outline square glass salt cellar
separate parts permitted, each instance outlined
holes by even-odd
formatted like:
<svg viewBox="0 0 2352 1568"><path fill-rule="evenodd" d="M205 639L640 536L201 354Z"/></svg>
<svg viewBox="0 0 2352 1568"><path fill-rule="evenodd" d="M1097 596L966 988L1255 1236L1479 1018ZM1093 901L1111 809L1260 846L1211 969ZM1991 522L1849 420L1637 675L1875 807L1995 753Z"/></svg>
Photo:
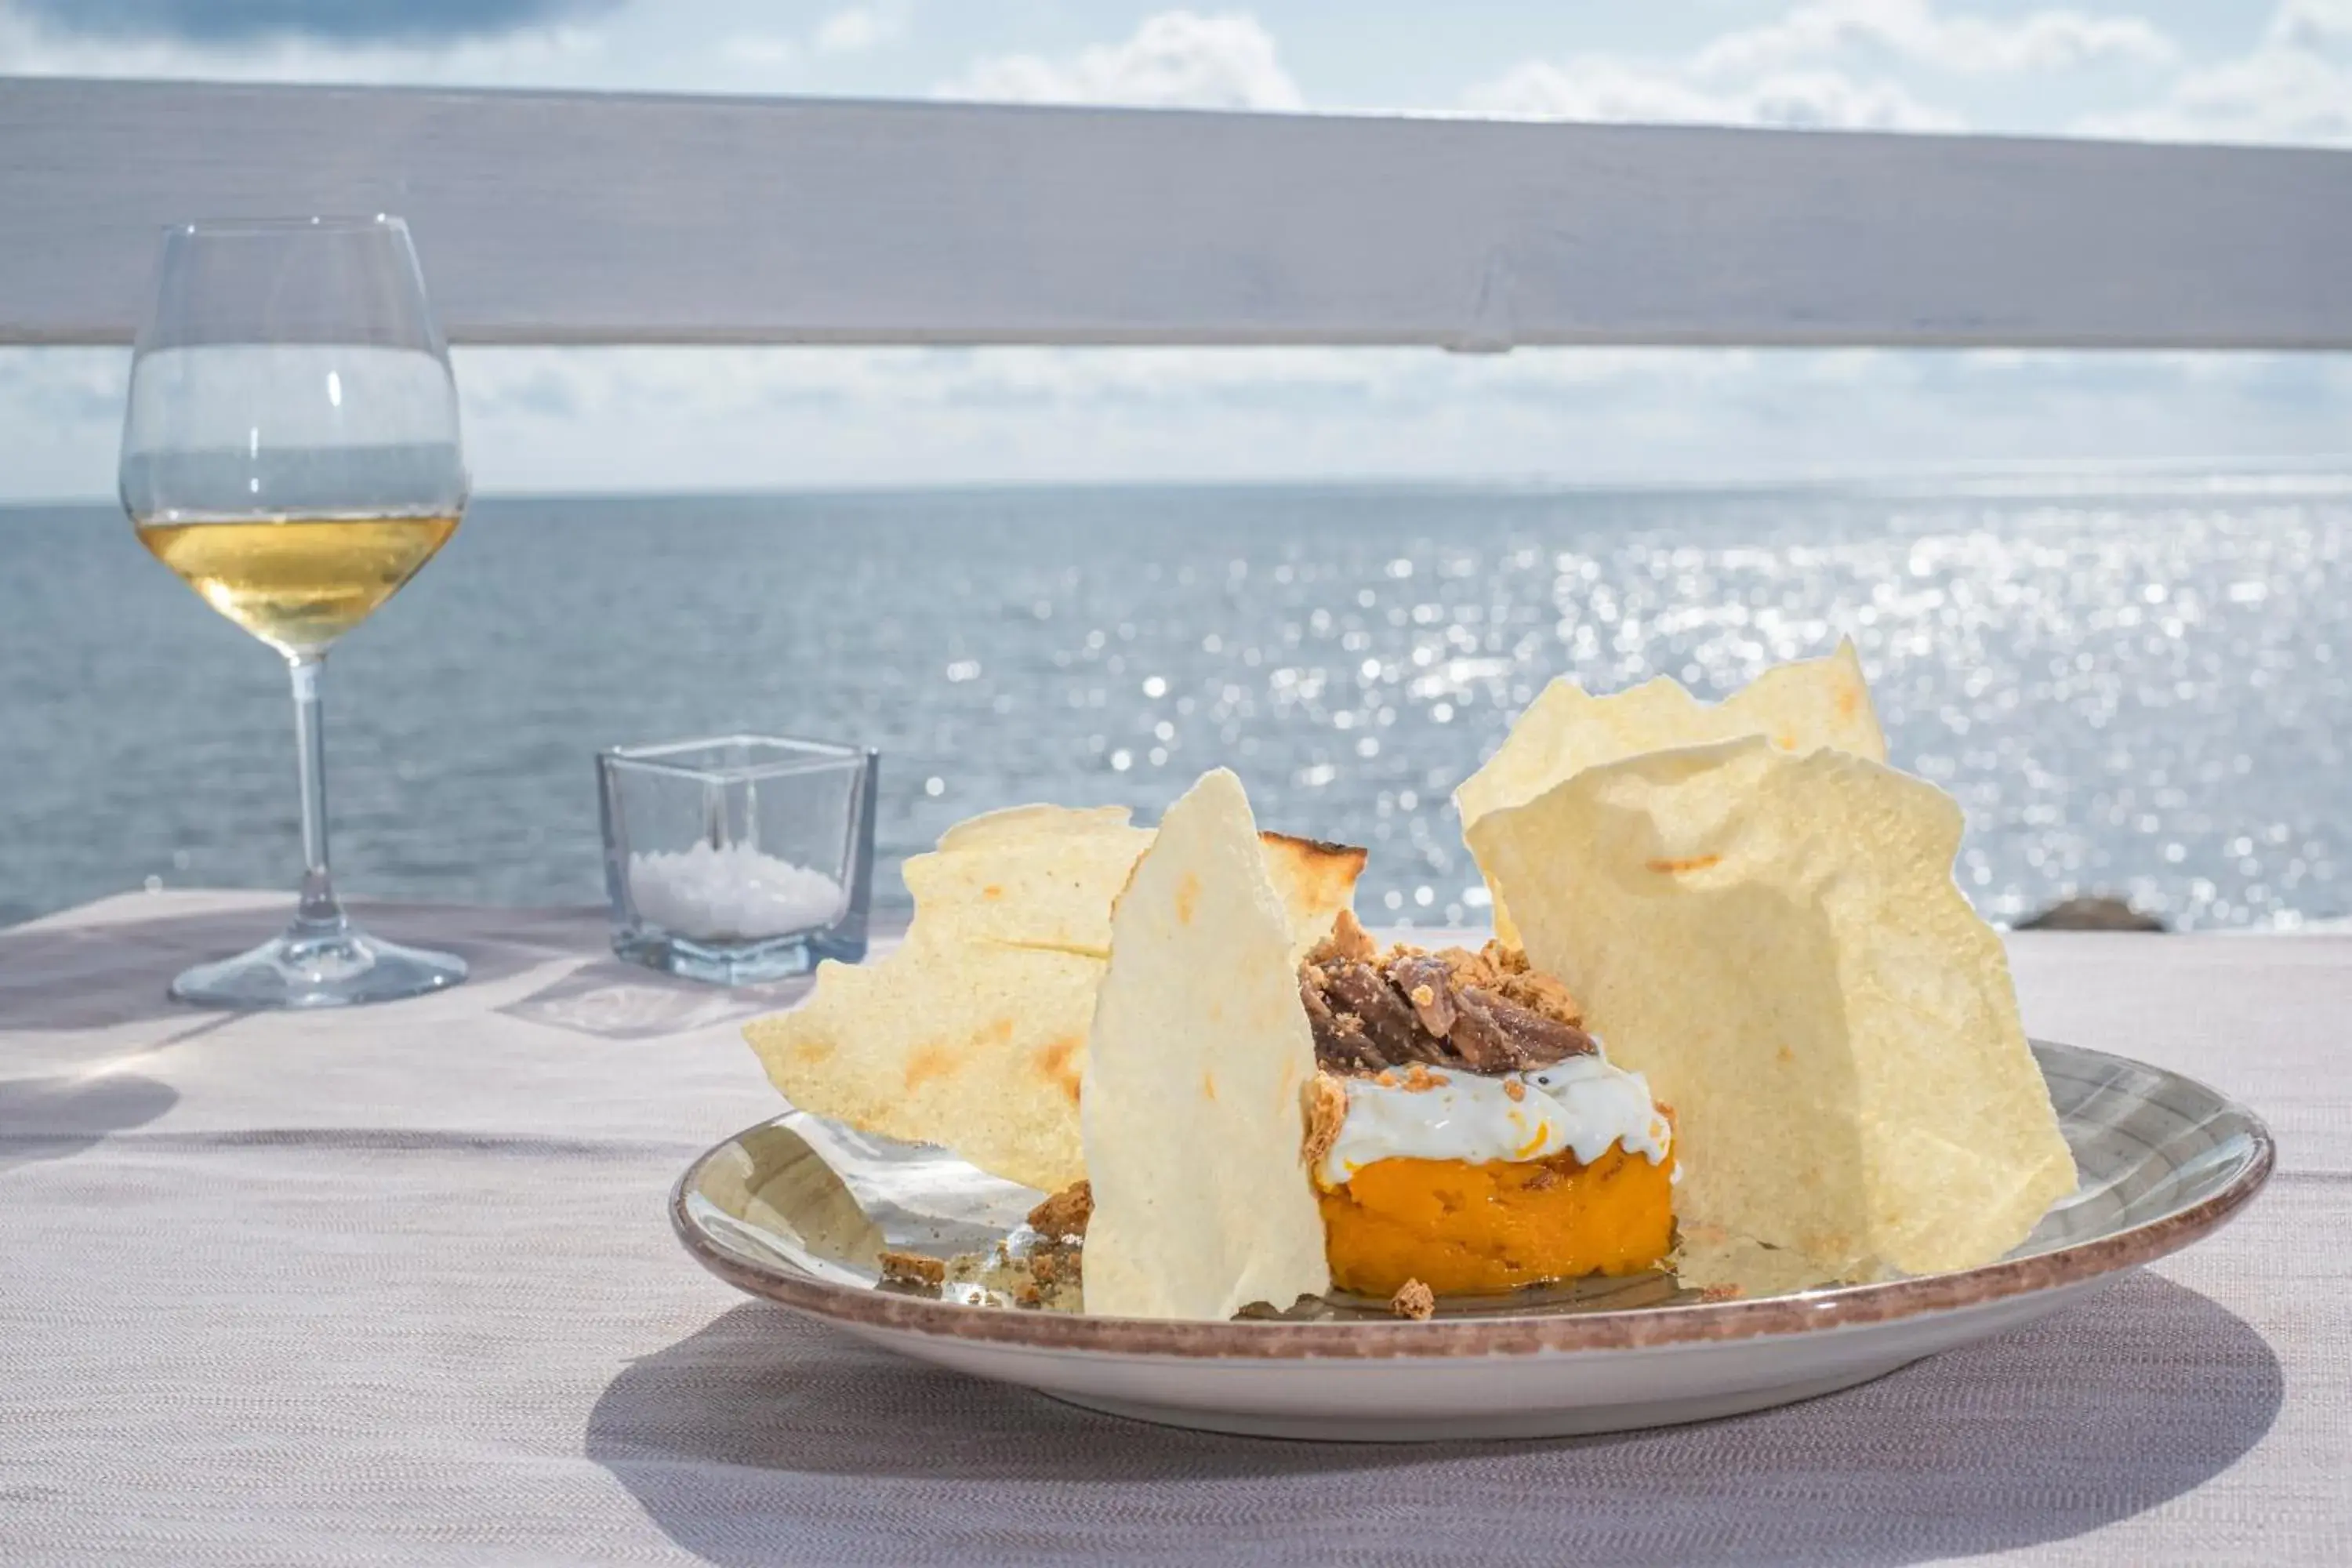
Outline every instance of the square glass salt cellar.
<svg viewBox="0 0 2352 1568"><path fill-rule="evenodd" d="M616 954L681 975L730 985L805 973L823 957L857 963L866 952L878 753L874 750L812 740L739 734L687 742L610 749L597 755L605 867Z"/></svg>

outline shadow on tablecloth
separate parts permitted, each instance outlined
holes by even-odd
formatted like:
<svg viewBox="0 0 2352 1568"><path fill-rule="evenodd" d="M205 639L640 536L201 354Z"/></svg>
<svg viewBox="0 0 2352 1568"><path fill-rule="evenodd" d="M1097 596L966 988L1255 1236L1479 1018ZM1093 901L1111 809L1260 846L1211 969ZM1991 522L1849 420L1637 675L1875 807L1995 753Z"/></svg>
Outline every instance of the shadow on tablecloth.
<svg viewBox="0 0 2352 1568"><path fill-rule="evenodd" d="M82 926L52 926L0 932L0 1013L14 1028L94 1030L172 1016L196 1022L224 1016L173 1002L164 994L171 978L190 965L247 950L281 931L293 911L290 895L283 906L205 910ZM454 952L467 960L473 984L494 983L561 956L602 947L603 913L562 909L533 910L360 901L348 906L353 918L366 929L394 941Z"/></svg>
<svg viewBox="0 0 2352 1568"><path fill-rule="evenodd" d="M814 987L813 976L800 976L772 983L729 987L675 977L633 963L604 958L583 964L526 997L499 1009L504 1015L582 1034L617 1039L656 1038L747 1019L793 1005Z"/></svg>
<svg viewBox="0 0 2352 1568"><path fill-rule="evenodd" d="M1370 1447L1231 1438L1133 1425L885 1354L769 1305L745 1305L622 1373L593 1407L584 1444L676 1543L716 1564L1051 1561L1711 1563L1899 1563L2061 1541L2181 1496L2226 1468L2263 1438L2282 1405L2282 1369L2260 1334L2204 1296L2141 1273L2042 1324L1803 1405L1687 1427L1551 1442Z"/></svg>
<svg viewBox="0 0 2352 1568"><path fill-rule="evenodd" d="M177 1090L154 1079L124 1071L95 1075L70 1075L0 1079L0 1172L39 1161L69 1157L91 1147L110 1134L144 1124L160 1117L178 1100Z"/></svg>

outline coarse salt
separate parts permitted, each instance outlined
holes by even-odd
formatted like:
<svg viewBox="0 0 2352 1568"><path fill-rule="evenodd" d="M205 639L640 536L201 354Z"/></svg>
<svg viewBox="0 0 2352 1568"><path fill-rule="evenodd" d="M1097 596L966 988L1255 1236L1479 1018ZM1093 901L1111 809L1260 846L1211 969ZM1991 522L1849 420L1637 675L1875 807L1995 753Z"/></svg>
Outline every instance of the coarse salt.
<svg viewBox="0 0 2352 1568"><path fill-rule="evenodd" d="M845 907L845 889L829 875L741 846L698 843L685 851L631 854L628 873L630 893L638 921L674 936L700 941L749 941L824 928L835 922Z"/></svg>

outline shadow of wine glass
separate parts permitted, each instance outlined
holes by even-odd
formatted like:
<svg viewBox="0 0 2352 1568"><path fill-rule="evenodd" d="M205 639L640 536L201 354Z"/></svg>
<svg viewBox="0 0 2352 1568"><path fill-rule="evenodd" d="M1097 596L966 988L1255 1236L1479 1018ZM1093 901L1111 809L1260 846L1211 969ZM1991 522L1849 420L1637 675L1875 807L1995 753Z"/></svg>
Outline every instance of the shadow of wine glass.
<svg viewBox="0 0 2352 1568"><path fill-rule="evenodd" d="M99 924L0 931L0 1014L13 1027L59 1030L104 1028L168 1017L203 1018L206 1013L169 999L165 990L173 976L194 963L244 951L281 931L290 911L289 903L177 913ZM467 961L473 984L493 983L553 959L602 946L602 912L563 909L522 910L358 901L349 907L362 927L395 942L454 952Z"/></svg>
<svg viewBox="0 0 2352 1568"><path fill-rule="evenodd" d="M709 1562L728 1565L1214 1556L1223 1563L1392 1560L1408 1542L1414 1561L1902 1563L2064 1540L2189 1492L2246 1454L2275 1422L2284 1393L2280 1363L2254 1329L2201 1295L2160 1278L2137 1273L2043 1324L1937 1357L1853 1391L1734 1420L1583 1439L1482 1445L1345 1446L1233 1438L1128 1423L895 1357L766 1305L744 1305L621 1373L593 1408L584 1445L672 1541Z"/></svg>
<svg viewBox="0 0 2352 1568"><path fill-rule="evenodd" d="M154 1079L123 1071L89 1075L67 1075L0 1080L0 1171L41 1161L68 1158L93 1146L110 1134L147 1123L164 1114L180 1098L174 1089Z"/></svg>
<svg viewBox="0 0 2352 1568"><path fill-rule="evenodd" d="M615 959L602 959L580 965L529 995L499 1009L499 1013L540 1025L611 1039L653 1039L743 1020L792 1006L813 989L813 976L800 976L774 982L727 986L680 978Z"/></svg>

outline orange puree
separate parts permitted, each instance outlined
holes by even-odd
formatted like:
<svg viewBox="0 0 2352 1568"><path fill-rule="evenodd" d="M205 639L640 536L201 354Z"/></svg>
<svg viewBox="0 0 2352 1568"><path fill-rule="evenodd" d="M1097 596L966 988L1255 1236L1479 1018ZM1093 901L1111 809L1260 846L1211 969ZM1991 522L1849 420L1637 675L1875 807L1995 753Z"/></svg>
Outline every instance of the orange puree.
<svg viewBox="0 0 2352 1568"><path fill-rule="evenodd" d="M1613 1145L1588 1167L1565 1152L1547 1161L1469 1163L1392 1157L1363 1166L1341 1187L1318 1191L1334 1284L1364 1295L1387 1296L1415 1278L1442 1296L1488 1293L1594 1273L1627 1274L1654 1266L1672 1244L1671 1155L1658 1165Z"/></svg>

